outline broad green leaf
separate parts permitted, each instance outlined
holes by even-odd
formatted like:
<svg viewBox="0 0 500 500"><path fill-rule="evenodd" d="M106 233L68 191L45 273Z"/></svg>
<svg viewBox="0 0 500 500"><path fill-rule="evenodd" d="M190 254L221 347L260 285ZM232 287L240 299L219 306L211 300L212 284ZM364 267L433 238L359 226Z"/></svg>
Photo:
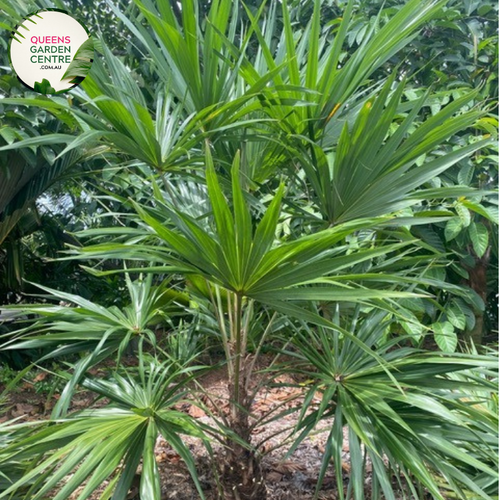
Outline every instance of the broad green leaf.
<svg viewBox="0 0 500 500"><path fill-rule="evenodd" d="M434 332L434 338L437 344L443 351L448 352L454 352L456 349L458 341L457 335L454 330L453 324L447 321L443 322L439 322L433 323L431 327Z"/></svg>
<svg viewBox="0 0 500 500"><path fill-rule="evenodd" d="M453 217L446 223L445 230L445 238L447 242L452 240L456 238L463 228L462 222L459 217Z"/></svg>
<svg viewBox="0 0 500 500"><path fill-rule="evenodd" d="M455 205L455 209L461 222L462 227L468 227L471 221L471 215L469 211L469 209L459 202L458 201Z"/></svg>
<svg viewBox="0 0 500 500"><path fill-rule="evenodd" d="M465 330L466 326L466 317L464 313L461 309L459 304L455 300L446 309L447 320L456 328L461 330Z"/></svg>
<svg viewBox="0 0 500 500"><path fill-rule="evenodd" d="M51 86L51 83L46 79L44 79L40 82L35 82L34 85L34 90L37 92L44 94L54 94L56 93L55 89Z"/></svg>
<svg viewBox="0 0 500 500"><path fill-rule="evenodd" d="M474 171L474 166L472 163L468 163L466 164L460 168L458 175L458 180L459 184L466 186L469 186L471 183Z"/></svg>
<svg viewBox="0 0 500 500"><path fill-rule="evenodd" d="M479 258L483 257L489 245L489 235L488 230L485 225L479 222L472 222L468 229L468 233L473 245L474 250L476 254Z"/></svg>
<svg viewBox="0 0 500 500"><path fill-rule="evenodd" d="M72 83L77 83L87 76L92 64L94 57L94 41L92 37L89 37L77 50L70 64L62 78L63 79L71 79Z"/></svg>

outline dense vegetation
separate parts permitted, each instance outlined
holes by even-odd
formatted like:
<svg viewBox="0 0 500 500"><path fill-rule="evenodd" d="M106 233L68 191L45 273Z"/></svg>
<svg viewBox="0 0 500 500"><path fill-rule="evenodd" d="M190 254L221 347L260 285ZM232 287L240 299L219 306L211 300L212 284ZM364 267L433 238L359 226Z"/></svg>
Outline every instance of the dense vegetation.
<svg viewBox="0 0 500 500"><path fill-rule="evenodd" d="M256 419L252 408L258 390L282 376L301 393L289 455L323 422L330 422L316 490L332 468L337 498L493 499L498 497L496 348L498 268L496 193L497 6L490 1L353 1L305 0L256 2L135 0L134 4L96 2L100 9L72 0L0 2L6 49L10 27L37 7L59 7L79 15L99 37L91 74L71 93L45 97L21 88L4 55L0 85L0 286L3 318L0 363L11 370L0 404L8 405L9 394L33 366L58 372L62 389L49 419L0 425L0 498L67 499L82 485L78 498L126 499L140 470L139 495L145 500L162 498L155 444L160 434L184 461L202 499L206 496L185 437L201 439L212 459L220 496L228 500L266 499L266 479L262 469L262 452L251 439L256 427L269 425L293 411L288 406ZM222 366L227 372L228 408L213 404L203 385L203 375ZM96 409L72 410L73 397L83 389L106 401ZM187 399L212 417L207 424L178 408ZM345 447L351 460L348 474L341 466Z"/></svg>

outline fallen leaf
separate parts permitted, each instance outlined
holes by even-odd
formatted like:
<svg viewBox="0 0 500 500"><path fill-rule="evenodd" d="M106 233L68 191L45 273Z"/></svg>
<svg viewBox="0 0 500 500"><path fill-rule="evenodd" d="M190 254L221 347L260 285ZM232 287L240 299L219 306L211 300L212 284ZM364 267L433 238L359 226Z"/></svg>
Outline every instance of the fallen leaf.
<svg viewBox="0 0 500 500"><path fill-rule="evenodd" d="M82 407L89 406L89 401L88 401L85 399L74 399L72 402L72 406L77 407Z"/></svg>
<svg viewBox="0 0 500 500"><path fill-rule="evenodd" d="M45 372L41 372L43 373L40 373L34 377L33 382L39 382L43 381L47 377L47 373Z"/></svg>
<svg viewBox="0 0 500 500"><path fill-rule="evenodd" d="M35 408L33 405L27 404L23 404L20 403L16 404L12 413L13 416L16 417L28 415L33 412L34 412Z"/></svg>
<svg viewBox="0 0 500 500"><path fill-rule="evenodd" d="M190 416L191 416L194 418L200 418L206 416L206 414L202 409L197 406L193 405L192 404L188 412Z"/></svg>
<svg viewBox="0 0 500 500"><path fill-rule="evenodd" d="M306 468L305 466L297 462L289 461L286 461L278 463L272 467L273 470L278 472L282 474L288 474L299 471L303 471L307 469Z"/></svg>
<svg viewBox="0 0 500 500"><path fill-rule="evenodd" d="M273 483L277 483L281 481L283 477L283 475L278 472L274 471L272 471L266 475L266 481L271 484Z"/></svg>

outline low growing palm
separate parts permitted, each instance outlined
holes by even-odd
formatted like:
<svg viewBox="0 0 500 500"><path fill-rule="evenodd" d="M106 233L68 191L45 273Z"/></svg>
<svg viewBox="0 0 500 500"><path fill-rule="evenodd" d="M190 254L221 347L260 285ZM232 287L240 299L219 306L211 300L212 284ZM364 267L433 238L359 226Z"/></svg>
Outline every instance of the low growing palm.
<svg viewBox="0 0 500 500"><path fill-rule="evenodd" d="M251 446L249 417L252 401L248 391L252 363L248 355L248 333L254 317L254 302L269 305L279 311L293 311L298 315L307 313L294 302L326 300L357 302L388 297L403 297L411 295L404 292L389 290L384 291L350 286L314 286L316 279L399 249L407 243L401 243L365 249L346 255L344 247L335 246L355 230L385 222L385 217L378 220L361 220L332 228L288 242L275 245L275 234L281 210L282 186L260 221L256 222L246 202L240 183L239 156L235 158L232 168L232 196L234 207L232 211L221 189L209 150L207 150L207 188L213 215L213 225L207 221L203 224L163 202L160 191L156 189L156 209L135 206L146 228L146 234L155 234L162 244L107 244L88 246L82 251L87 257L137 259L141 261L162 258L162 262L178 273L200 277L214 288L209 288L213 305L219 324L228 370L230 405L229 428L240 440L230 439L222 465L222 480L228 497L236 491L241 498L263 498L265 488L258 458ZM164 224L166 213L175 231ZM224 289L224 302L220 297Z"/></svg>
<svg viewBox="0 0 500 500"><path fill-rule="evenodd" d="M308 412L309 403L305 404L298 423L299 436L289 451L290 455L321 419L334 417L327 440L319 482L319 487L332 461L335 465L336 482L339 498L365 498L366 480L370 474L371 497L395 499L395 489L412 498L424 498L427 491L434 499L444 499L449 494L456 494L463 498L488 498L488 487L497 480L498 461L486 449L472 453L470 446L473 442L493 443L491 429L498 424L498 415L486 409L494 401L496 357L429 352L407 347L394 349L402 338L388 339L391 318L385 311L373 311L364 314L359 310L345 325L338 313L332 322L322 320L319 328L312 328L305 323L297 325L293 340L294 350L288 350L287 354L298 361L293 371L306 377L309 388L304 400L308 403L320 394L317 409ZM346 430L350 461L349 480L344 493L343 466L344 434ZM355 332L356 343L350 336Z"/></svg>
<svg viewBox="0 0 500 500"><path fill-rule="evenodd" d="M301 416L301 440L323 416L336 415L321 476L332 458L335 463L339 495L343 495L339 450L344 423L348 425L353 470L350 491L356 500L363 498L364 452L375 470L374 497L394 498L392 479L402 477L412 495L420 486L440 500L446 488L465 498L467 489L486 499L487 493L471 479L476 473L493 474L479 459L464 458L463 444L433 444L409 413L414 411L444 432L468 429L463 406L451 407L457 398L446 377L449 372L476 367L487 358L424 354L396 348L398 340L386 342L380 324L395 317L407 319L399 299L426 296L415 277L387 276L375 264L384 259L396 259L409 249L425 250L405 229L409 225L443 220L450 213L431 211L426 203L437 198L470 194L469 187L428 189L429 180L490 142L474 137L468 145L444 150L441 146L452 136L474 125L485 110L473 106L475 92L467 93L426 121L420 117L432 94L406 102L402 96L407 82L396 73L383 84L369 86L367 81L397 50L412 41L424 23L437 16L446 2L411 0L384 26L374 25L352 57L341 64L341 53L355 2L349 2L336 34L321 28L321 0L315 0L313 17L305 29L294 34L294 24L283 1L283 28L277 46L272 42L276 29L277 3L264 15L264 3L256 14L246 9L247 23L241 20L238 4L227 0L213 1L207 19L200 19L195 1L182 0L180 16L167 1L136 0L129 17L113 7L151 63L157 78L145 92L120 59L106 49L74 97L78 106L59 98L3 99L5 105L36 106L53 113L69 113L78 119L77 135L55 134L7 145L5 150L48 144L67 144L61 155L100 142L112 161L131 160L131 171L149 187L149 200L118 199L129 209L127 230L102 230L102 242L71 250L75 259L122 259L151 276L174 276L183 292L198 300L201 289L207 313L216 318L228 373L229 413L220 418L227 439L218 464L225 500L265 500L266 492L260 457L251 440L252 381L256 357L266 337L256 345L249 341L252 325L268 312L285 317L296 347L292 355L308 364L314 387L306 397L306 407L314 391L324 394L319 412ZM90 476L86 492L113 472L109 466L97 467L108 457L114 465L133 452L126 477L111 498L123 498L129 475L147 446L149 455L158 429L167 435L169 424L162 419L164 406L114 395L109 383L85 382L87 387L118 401L130 427L115 446L96 448L101 436L91 430L86 413L61 424L71 438L62 448L69 452L83 437L90 439L88 463L64 492ZM83 377L90 364L124 348L135 332L146 337L153 309L131 323L124 313L93 306L71 297L81 308L69 313L58 309L56 319L10 347L27 347L55 341L62 355L77 347L93 350L79 366L72 388ZM11 445L4 456L7 461L14 451L49 453L25 481L53 467L62 456L56 429L49 447L37 448L36 438ZM65 314L87 316L100 319L91 341L64 320ZM183 189L190 181L202 184L200 206L184 211L176 185ZM146 459L143 499L159 499L155 466ZM140 446L129 452L125 444L134 423ZM432 267L433 259L420 253L404 262ZM342 320L353 326L331 320L331 309L342 303ZM70 459L55 476L59 480L78 464ZM366 318L358 331L352 315L358 306ZM146 388L122 381L134 395ZM401 216L400 210L416 205L415 212ZM176 432L168 437L182 451ZM260 46L253 55L249 48L254 39ZM38 482L34 491L48 491ZM192 467L191 457L179 452ZM383 312L367 314L374 307ZM387 471L386 460L396 476Z"/></svg>
<svg viewBox="0 0 500 500"><path fill-rule="evenodd" d="M15 440L8 440L0 453L1 469L12 472L16 463L29 463L21 477L11 476L7 485L4 477L0 498L11 498L11 493L24 490L23 498L39 499L46 498L49 493L53 499L66 500L79 486L85 484L78 497L82 500L90 497L95 490L106 481L106 487L100 498L126 499L136 476L138 466L142 462L139 487L141 498L160 499L161 490L156 459L155 444L159 435L181 456L189 470L202 498L203 496L197 477L194 461L189 450L182 440L182 434L198 437L209 446L209 442L202 429L193 418L175 409L187 392L187 385L191 378L192 369L183 368L172 362L159 362L145 354L139 357L140 362L136 373L116 373L108 380L88 378L82 384L85 388L108 400L106 406L76 413L67 418L49 421L14 425L0 431L8 436L18 434Z"/></svg>
<svg viewBox="0 0 500 500"><path fill-rule="evenodd" d="M40 289L49 293L48 297L52 300L61 300L59 304L42 304L11 306L12 310L25 314L33 315L35 319L25 328L4 336L3 349L40 349L46 353L39 361L55 358L66 358L81 355L73 367L74 372L53 411L53 417L57 418L66 415L75 389L83 376L94 366L116 354L118 361L138 339L146 340L152 348L156 346L155 326L166 318L169 303L176 297L182 299L180 295L164 286L152 286L152 275L133 281L126 274L126 283L131 301L122 308L116 306L106 307L94 303L80 296L62 292L38 285Z"/></svg>

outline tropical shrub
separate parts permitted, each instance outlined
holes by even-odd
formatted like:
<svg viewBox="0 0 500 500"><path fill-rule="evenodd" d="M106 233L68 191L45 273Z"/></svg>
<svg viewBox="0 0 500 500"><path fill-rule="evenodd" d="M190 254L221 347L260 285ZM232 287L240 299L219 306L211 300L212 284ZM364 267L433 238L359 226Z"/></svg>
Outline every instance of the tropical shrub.
<svg viewBox="0 0 500 500"><path fill-rule="evenodd" d="M9 142L0 151L21 153L29 148L55 148L58 162L77 152L84 158L98 154L113 167L104 168L100 179L105 216L115 222L80 231L65 260L85 261L85 270L102 279L119 274L130 295L113 306L42 286L48 303L13 307L30 316L28 325L4 336L6 350L45 349L45 358L61 357L73 370L50 420L34 426L6 426L7 445L0 455L2 469L26 466L28 471L0 494L40 499L58 486L56 497L61 500L85 483L79 498L88 498L101 483L110 480L101 498L125 499L141 459L141 499L161 498L154 445L160 432L186 463L196 484L195 462L181 439L184 434L221 443L216 462L221 495L228 500L266 499L261 453L252 443L255 361L263 349L274 350L289 363L278 368L307 376L292 452L322 419L334 416L317 488L333 461L339 498L396 498L399 493L414 498L495 498L495 413L487 407L496 389L492 356L459 353L454 328L465 329L469 307L484 308L483 300L472 288L446 280L441 271L451 262L432 234L442 232L449 243L451 227L475 213L485 217L481 201L492 192L442 180L453 168L492 145L492 137L483 133L489 110L477 90L458 85L446 105L435 107L440 91L414 89L410 77L396 67L384 74L391 60L446 11L446 2L411 0L372 21L351 43L355 2L347 2L342 19L322 24L324 1L313 1L310 19L302 26L297 3L275 2L252 7L225 0L213 1L207 10L191 0L179 4L138 0L124 11L110 3L113 14L128 29L136 50L147 57L141 66L132 65L133 57L119 58L103 42L90 74L70 97L5 97L1 103L16 110L35 109L65 121L65 133L46 133ZM213 412L214 426L204 426L172 408L191 390L202 365L197 340L204 335L220 346L228 377L229 410ZM106 407L68 415L72 396L78 386L110 399ZM89 369L108 358L116 359L116 370L108 380L92 377ZM345 490L340 457L346 429L352 469ZM137 354L138 370L120 365L125 351ZM168 341L158 343L157 324L169 325ZM475 221L471 239L474 250L482 250ZM364 488L368 467L372 470L371 493ZM318 410L308 407L315 394L322 395ZM431 352L422 348L432 335L437 344Z"/></svg>
<svg viewBox="0 0 500 500"><path fill-rule="evenodd" d="M12 441L7 439L0 460L8 462L8 472L14 470L14 463L22 463L35 456L39 458L32 461L18 483L4 488L3 497L19 489L19 483L26 487L26 498L45 498L61 480L72 473L72 478L52 497L60 500L66 499L86 480L85 487L79 496L86 498L105 480L112 476L102 497L109 498L111 493L117 498L126 498L135 476L138 465L142 461L140 488L141 498L160 498L161 494L154 448L158 435L161 434L183 459L192 473L194 482L199 487L191 454L180 438L180 433L204 438L202 431L194 420L185 414L172 408L183 396L190 369L182 369L171 363L159 363L155 358L149 359L145 356L140 356L138 372L134 378L128 373L121 375L116 373L111 380L86 380L84 386L110 401L105 407L84 411L69 418L57 421L53 426L36 424L35 430L26 434L26 424L19 424L25 436ZM8 439L8 431L15 432L15 428L5 431ZM15 477L9 477L11 484Z"/></svg>

